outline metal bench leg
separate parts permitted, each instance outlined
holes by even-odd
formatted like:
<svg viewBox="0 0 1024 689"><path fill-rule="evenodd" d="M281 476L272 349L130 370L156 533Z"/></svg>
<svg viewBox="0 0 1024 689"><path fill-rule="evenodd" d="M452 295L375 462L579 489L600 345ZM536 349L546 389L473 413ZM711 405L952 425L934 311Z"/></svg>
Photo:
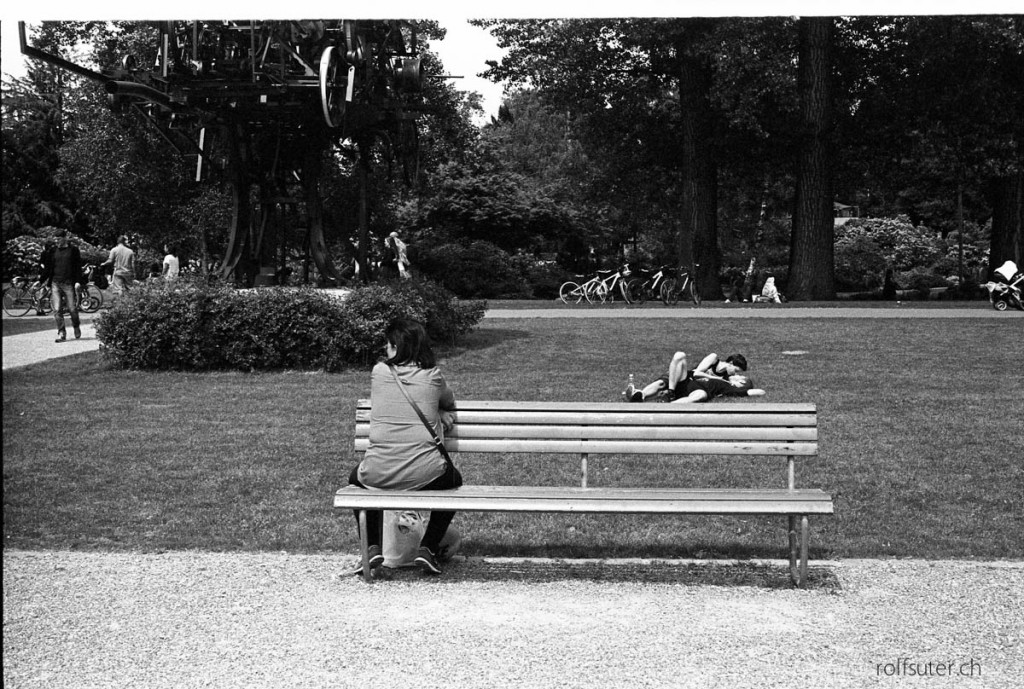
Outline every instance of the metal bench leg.
<svg viewBox="0 0 1024 689"><path fill-rule="evenodd" d="M358 518L360 538L360 550L363 573L365 581L370 582L372 578L369 562L368 549L368 536L367 527L366 510L358 510Z"/></svg>
<svg viewBox="0 0 1024 689"><path fill-rule="evenodd" d="M797 570L798 552L798 543L796 529L796 516L788 516L788 523L789 553L790 576L793 583L798 584L799 575Z"/></svg>
<svg viewBox="0 0 1024 689"><path fill-rule="evenodd" d="M800 580L799 585L803 586L807 583L808 565L809 520L806 514L801 516L801 552L800 575Z"/></svg>
<svg viewBox="0 0 1024 689"><path fill-rule="evenodd" d="M797 586L802 587L806 584L808 571L809 518L805 515L800 515L800 532L798 537L797 531L796 516L789 516L790 562L790 573L792 582Z"/></svg>

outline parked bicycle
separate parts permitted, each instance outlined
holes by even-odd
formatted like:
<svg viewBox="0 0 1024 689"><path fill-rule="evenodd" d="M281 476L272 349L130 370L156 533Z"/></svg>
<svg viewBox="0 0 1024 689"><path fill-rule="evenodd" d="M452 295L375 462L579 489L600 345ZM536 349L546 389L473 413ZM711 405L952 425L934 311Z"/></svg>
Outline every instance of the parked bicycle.
<svg viewBox="0 0 1024 689"><path fill-rule="evenodd" d="M673 266L663 265L655 272L641 268L634 272L637 276L627 282L627 291L631 303L643 304L649 299L660 298L662 285L668 280L677 277L677 271Z"/></svg>
<svg viewBox="0 0 1024 689"><path fill-rule="evenodd" d="M665 278L660 288L659 293L661 299L666 306L675 306L683 296L699 307L701 303L701 296L694 279L698 264L694 264L693 274L684 271L680 268L678 273Z"/></svg>
<svg viewBox="0 0 1024 689"><path fill-rule="evenodd" d="M590 304L599 301L603 303L614 299L614 291L618 290L625 302L629 304L629 296L626 286L627 280L631 273L628 262L616 270L599 270L596 275L585 282L568 281L562 284L559 291L560 299L565 303L579 303L585 298Z"/></svg>
<svg viewBox="0 0 1024 689"><path fill-rule="evenodd" d="M23 316L34 310L40 315L44 315L51 310L50 301L50 291L48 285L42 285L37 281L33 282L27 277L16 276L12 280L11 285L3 291L2 299L4 312L13 317Z"/></svg>
<svg viewBox="0 0 1024 689"><path fill-rule="evenodd" d="M579 304L586 296L586 289L582 283L575 281L567 281L560 286L559 297L562 302L568 304ZM582 279L584 276L575 276Z"/></svg>
<svg viewBox="0 0 1024 689"><path fill-rule="evenodd" d="M9 287L3 291L3 310L12 317L24 316L32 311L39 315L46 315L52 311L52 291L50 283L41 284L37 281L31 281L25 277L16 276ZM78 290L78 308L80 312L93 313L103 305L103 293L92 280L96 267L89 264L84 272L87 283Z"/></svg>
<svg viewBox="0 0 1024 689"><path fill-rule="evenodd" d="M86 284L81 288L79 299L79 310L88 313L92 313L99 310L104 305L104 295L102 290L96 280L102 280L102 283L105 287L107 283L105 277L100 272L98 267L92 264L87 264L83 272Z"/></svg>

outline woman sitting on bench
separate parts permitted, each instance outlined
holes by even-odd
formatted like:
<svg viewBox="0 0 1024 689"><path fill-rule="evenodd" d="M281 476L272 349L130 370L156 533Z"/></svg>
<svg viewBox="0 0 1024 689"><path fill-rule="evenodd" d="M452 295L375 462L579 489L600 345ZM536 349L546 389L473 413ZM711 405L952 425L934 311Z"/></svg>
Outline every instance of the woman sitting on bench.
<svg viewBox="0 0 1024 689"><path fill-rule="evenodd" d="M439 370L424 326L415 320L397 319L386 330L386 358L375 365L371 375L371 411L368 447L359 465L351 472L349 483L364 488L395 490L445 490L462 486L462 476L447 457L442 454L425 424L429 424L440 439L443 429L450 429L455 402L454 395ZM414 560L428 574L441 574L438 558L445 559L440 546L455 513L433 510ZM381 510L366 510L366 521L369 565L372 570L382 566L383 519Z"/></svg>

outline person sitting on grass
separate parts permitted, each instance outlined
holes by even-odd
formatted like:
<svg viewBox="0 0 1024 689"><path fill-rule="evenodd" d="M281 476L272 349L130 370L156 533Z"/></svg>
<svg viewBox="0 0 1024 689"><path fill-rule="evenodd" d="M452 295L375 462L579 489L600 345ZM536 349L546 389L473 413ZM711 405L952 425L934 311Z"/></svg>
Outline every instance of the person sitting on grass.
<svg viewBox="0 0 1024 689"><path fill-rule="evenodd" d="M693 378L726 380L730 377L746 371L748 364L743 354L733 354L722 361L716 353L708 354L694 369L688 370L686 352L678 351L673 355L668 368L668 373L641 389L636 389L633 385L629 385L622 395L630 402L640 402L665 394L673 401L681 396L677 392L682 384Z"/></svg>

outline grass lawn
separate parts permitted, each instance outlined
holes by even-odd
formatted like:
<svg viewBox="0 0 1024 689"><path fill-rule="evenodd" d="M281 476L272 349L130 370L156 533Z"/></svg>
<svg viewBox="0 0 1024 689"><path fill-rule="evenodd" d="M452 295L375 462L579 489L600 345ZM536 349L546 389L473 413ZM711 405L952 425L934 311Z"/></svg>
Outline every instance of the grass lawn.
<svg viewBox="0 0 1024 689"><path fill-rule="evenodd" d="M616 401L630 371L642 382L662 374L671 353L682 348L696 360L709 351L746 354L754 383L769 395L748 403L813 402L819 409L822 454L798 467L798 486L823 488L835 496L836 515L812 520L812 557L1024 558L1024 444L1020 363L1024 349L1018 319L798 319L486 320L459 349L445 353L441 365L459 398ZM355 399L368 395L368 371L192 374L108 370L95 352L3 373L4 544L17 548L267 550L302 552L357 549L353 518L334 513L330 500L356 461L351 450ZM702 557L784 557L786 542L782 518L479 514L458 515L454 524L465 534L468 555ZM784 460L719 458L683 460L637 456L590 458L592 485L785 486ZM578 484L579 457L464 455L455 457L469 483Z"/></svg>

